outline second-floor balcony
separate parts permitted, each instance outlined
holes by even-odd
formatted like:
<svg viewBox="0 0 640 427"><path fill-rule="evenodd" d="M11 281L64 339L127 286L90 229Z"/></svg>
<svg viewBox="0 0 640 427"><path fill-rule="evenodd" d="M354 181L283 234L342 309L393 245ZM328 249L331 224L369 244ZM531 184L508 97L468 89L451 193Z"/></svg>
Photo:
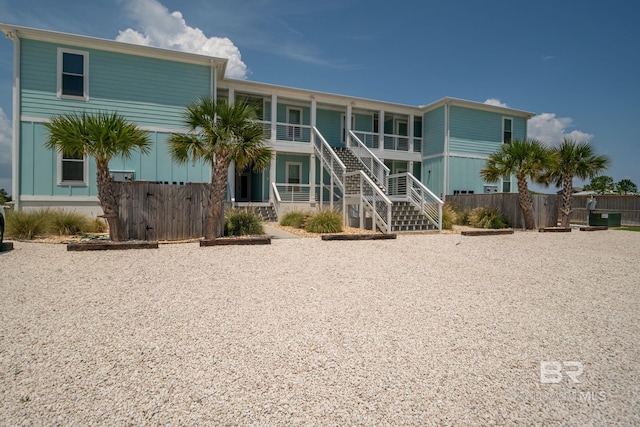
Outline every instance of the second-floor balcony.
<svg viewBox="0 0 640 427"><path fill-rule="evenodd" d="M403 135L384 134L382 148L380 142L380 135L379 133L354 130L354 134L369 148L373 150L401 151L406 152L422 152L422 138Z"/></svg>

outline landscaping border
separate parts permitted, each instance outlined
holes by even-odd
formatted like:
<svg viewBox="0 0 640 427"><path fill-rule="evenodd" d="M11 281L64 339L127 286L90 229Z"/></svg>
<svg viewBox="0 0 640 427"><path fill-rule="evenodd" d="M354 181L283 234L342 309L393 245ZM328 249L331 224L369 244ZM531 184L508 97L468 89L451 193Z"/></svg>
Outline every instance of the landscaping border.
<svg viewBox="0 0 640 427"><path fill-rule="evenodd" d="M255 236L254 237L244 238L222 238L207 240L200 240L199 247L220 246L245 245L271 245L271 236Z"/></svg>
<svg viewBox="0 0 640 427"><path fill-rule="evenodd" d="M461 232L461 235L466 236L480 236L501 235L507 235L514 234L514 229L487 229L485 230L466 230Z"/></svg>
<svg viewBox="0 0 640 427"><path fill-rule="evenodd" d="M109 241L107 242L91 242L71 243L67 244L67 251L87 251L110 250L148 249L158 249L159 245L157 241L135 241L113 242Z"/></svg>
<svg viewBox="0 0 640 427"><path fill-rule="evenodd" d="M321 236L321 240L328 241L350 241L373 240L388 240L397 238L397 234L325 234Z"/></svg>

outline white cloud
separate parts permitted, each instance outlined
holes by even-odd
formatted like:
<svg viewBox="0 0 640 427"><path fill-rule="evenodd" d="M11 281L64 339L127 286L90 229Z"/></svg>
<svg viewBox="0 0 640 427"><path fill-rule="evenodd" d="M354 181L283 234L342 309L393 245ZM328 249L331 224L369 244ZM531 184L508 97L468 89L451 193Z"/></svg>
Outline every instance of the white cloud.
<svg viewBox="0 0 640 427"><path fill-rule="evenodd" d="M115 40L131 43L166 48L224 58L228 59L226 74L229 77L243 79L247 77L247 65L242 61L240 51L231 40L225 37L207 37L202 30L189 26L179 11L171 12L157 0L130 0L126 2L126 7L131 17L137 22L141 29L140 31L130 28L119 32Z"/></svg>
<svg viewBox="0 0 640 427"><path fill-rule="evenodd" d="M484 104L501 107L508 108L507 104L506 103L502 103L499 99L491 98L490 98L486 100L485 99Z"/></svg>
<svg viewBox="0 0 640 427"><path fill-rule="evenodd" d="M558 144L565 138L570 138L579 141L584 141L592 139L593 135L577 130L573 130L567 133L567 128L572 127L573 119L569 117L557 117L555 113L543 113L533 117L528 121L527 132L528 138L537 139L549 145L554 145ZM508 108L507 103L502 103L499 99L492 98L485 100L484 104Z"/></svg>
<svg viewBox="0 0 640 427"><path fill-rule="evenodd" d="M557 117L555 113L542 113L531 118L528 122L528 137L538 139L550 145L554 145L559 143L565 138L571 138L578 141L583 141L591 139L593 135L577 130L573 130L567 133L567 128L570 128L574 120L569 117Z"/></svg>
<svg viewBox="0 0 640 427"><path fill-rule="evenodd" d="M11 122L1 107L0 110L0 188L3 188L11 194L11 163L12 127Z"/></svg>

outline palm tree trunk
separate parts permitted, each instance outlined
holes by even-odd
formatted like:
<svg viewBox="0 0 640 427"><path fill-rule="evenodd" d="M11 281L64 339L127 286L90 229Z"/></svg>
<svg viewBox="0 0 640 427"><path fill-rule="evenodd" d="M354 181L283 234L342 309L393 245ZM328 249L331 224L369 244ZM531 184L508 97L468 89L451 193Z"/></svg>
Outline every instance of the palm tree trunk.
<svg viewBox="0 0 640 427"><path fill-rule="evenodd" d="M204 238L210 240L223 236L223 230L221 218L223 214L224 197L227 183L227 175L229 164L227 156L217 155L213 172L211 185L212 189L209 207L209 214L206 220Z"/></svg>
<svg viewBox="0 0 640 427"><path fill-rule="evenodd" d="M570 225L570 217L572 204L573 188L572 186L573 176L565 175L563 185L563 189L562 196L563 202L561 212L561 226L567 229Z"/></svg>
<svg viewBox="0 0 640 427"><path fill-rule="evenodd" d="M110 174L108 162L104 161L96 160L97 166L97 182L98 196L104 216L108 223L110 239L115 242L126 240L126 236L120 222L118 204Z"/></svg>
<svg viewBox="0 0 640 427"><path fill-rule="evenodd" d="M519 199L519 203L524 217L525 227L528 231L529 230L535 229L535 220L533 215L532 200L530 192L528 189L526 178L522 177L517 178L518 185Z"/></svg>

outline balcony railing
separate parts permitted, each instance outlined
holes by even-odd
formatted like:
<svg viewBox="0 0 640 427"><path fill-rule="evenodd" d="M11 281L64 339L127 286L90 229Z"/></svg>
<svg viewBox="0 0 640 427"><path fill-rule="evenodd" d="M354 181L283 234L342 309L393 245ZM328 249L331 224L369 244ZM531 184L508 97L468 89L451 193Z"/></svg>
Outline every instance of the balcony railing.
<svg viewBox="0 0 640 427"><path fill-rule="evenodd" d="M278 183L274 183L275 192L278 196L280 203L293 202L309 202L310 198L311 184L298 184Z"/></svg>
<svg viewBox="0 0 640 427"><path fill-rule="evenodd" d="M350 130L347 141L347 145L359 160L360 162L375 179L378 185L382 187L385 192L388 184L388 178L390 171L388 167L358 138L355 132L351 131Z"/></svg>

